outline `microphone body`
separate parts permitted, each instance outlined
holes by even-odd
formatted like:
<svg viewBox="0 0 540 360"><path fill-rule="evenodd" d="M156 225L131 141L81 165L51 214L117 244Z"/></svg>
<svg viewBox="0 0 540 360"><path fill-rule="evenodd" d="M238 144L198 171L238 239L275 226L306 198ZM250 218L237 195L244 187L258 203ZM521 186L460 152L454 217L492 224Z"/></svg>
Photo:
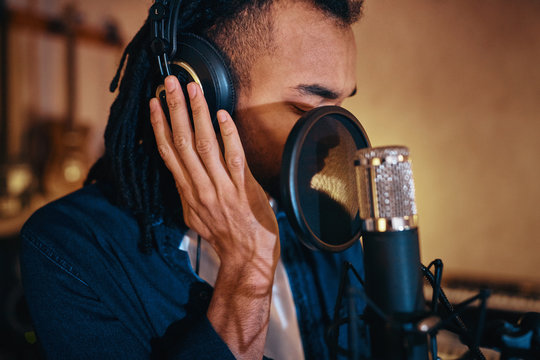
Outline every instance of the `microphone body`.
<svg viewBox="0 0 540 360"><path fill-rule="evenodd" d="M372 309L368 308L366 312L367 321L370 326L371 354L374 359L428 359L427 337L422 333L415 331L417 322L425 310L418 235L416 207L414 197L414 185L408 150L404 147L383 147L358 150L356 163L358 190L360 206L360 216L362 220L366 294L390 319L384 319Z"/></svg>

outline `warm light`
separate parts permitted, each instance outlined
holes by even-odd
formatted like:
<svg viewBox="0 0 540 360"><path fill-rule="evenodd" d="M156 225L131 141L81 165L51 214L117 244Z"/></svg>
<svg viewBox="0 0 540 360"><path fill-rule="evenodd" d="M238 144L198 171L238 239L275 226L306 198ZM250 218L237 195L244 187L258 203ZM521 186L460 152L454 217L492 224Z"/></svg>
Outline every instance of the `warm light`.
<svg viewBox="0 0 540 360"><path fill-rule="evenodd" d="M7 181L7 192L12 196L18 196L28 189L31 183L32 179L32 175L29 169L25 166L16 166L9 170Z"/></svg>
<svg viewBox="0 0 540 360"><path fill-rule="evenodd" d="M387 230L387 226L386 219L382 218L378 218L380 219L377 219L377 228L379 232L385 232Z"/></svg>
<svg viewBox="0 0 540 360"><path fill-rule="evenodd" d="M80 164L76 161L70 161L65 164L64 169L64 177L67 182L74 183L80 181L81 177L82 177L82 173Z"/></svg>

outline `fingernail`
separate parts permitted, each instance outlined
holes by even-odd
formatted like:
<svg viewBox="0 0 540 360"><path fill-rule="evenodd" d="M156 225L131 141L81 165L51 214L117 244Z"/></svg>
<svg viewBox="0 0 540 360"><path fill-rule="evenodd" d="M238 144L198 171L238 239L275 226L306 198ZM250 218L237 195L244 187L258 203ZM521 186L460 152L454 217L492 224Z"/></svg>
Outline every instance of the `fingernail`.
<svg viewBox="0 0 540 360"><path fill-rule="evenodd" d="M150 111L153 112L157 110L157 100L156 98L152 98L150 101Z"/></svg>
<svg viewBox="0 0 540 360"><path fill-rule="evenodd" d="M221 111L217 113L218 120L221 124L222 123L226 122L228 117L227 118L227 113L223 112L225 111Z"/></svg>
<svg viewBox="0 0 540 360"><path fill-rule="evenodd" d="M173 77L167 77L165 80L165 87L167 91L167 92L171 93L172 92L176 89L176 82Z"/></svg>
<svg viewBox="0 0 540 360"><path fill-rule="evenodd" d="M197 93L197 84L192 82L187 85L187 87L190 99L194 99L196 97Z"/></svg>

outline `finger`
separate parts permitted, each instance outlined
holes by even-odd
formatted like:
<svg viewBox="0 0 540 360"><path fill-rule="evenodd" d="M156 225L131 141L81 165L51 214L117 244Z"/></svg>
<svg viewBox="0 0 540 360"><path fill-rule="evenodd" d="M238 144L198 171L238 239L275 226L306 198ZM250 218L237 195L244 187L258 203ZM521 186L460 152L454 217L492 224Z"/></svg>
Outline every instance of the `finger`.
<svg viewBox="0 0 540 360"><path fill-rule="evenodd" d="M187 180L184 174L185 172L181 165L180 160L172 142L170 129L166 121L165 115L158 99L153 97L150 101L150 118L159 153L165 164L175 179L179 187L183 189L186 187Z"/></svg>
<svg viewBox="0 0 540 360"><path fill-rule="evenodd" d="M201 89L198 84L191 82L187 87L190 99L190 103L193 117L193 122L195 130L195 136L196 150L208 172L211 178L216 185L228 178L228 174L225 168L222 156L211 119L207 103Z"/></svg>
<svg viewBox="0 0 540 360"><path fill-rule="evenodd" d="M184 94L176 76L169 76L165 79L164 83L166 91L166 100L171 120L171 126L174 133L180 131L191 134L192 130Z"/></svg>
<svg viewBox="0 0 540 360"><path fill-rule="evenodd" d="M243 187L245 181L246 167L246 160L245 155L237 129L230 115L224 110L219 110L217 116L224 147L224 156L226 165L234 184L238 187Z"/></svg>
<svg viewBox="0 0 540 360"><path fill-rule="evenodd" d="M172 129L172 141L177 152L189 175L193 181L192 184L198 188L203 189L207 188L211 183L205 168L200 159L194 147L194 137L189 118L184 96L177 78L174 76L170 76L165 79L165 84L167 104L169 108Z"/></svg>

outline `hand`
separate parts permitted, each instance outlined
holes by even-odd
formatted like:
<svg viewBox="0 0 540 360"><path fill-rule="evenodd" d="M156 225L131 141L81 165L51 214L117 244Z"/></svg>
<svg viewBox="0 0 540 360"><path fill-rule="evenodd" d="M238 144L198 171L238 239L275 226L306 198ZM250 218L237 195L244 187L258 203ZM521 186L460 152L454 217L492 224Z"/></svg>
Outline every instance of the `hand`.
<svg viewBox="0 0 540 360"><path fill-rule="evenodd" d="M236 127L229 114L221 109L217 115L224 148L224 157L217 141L208 108L200 87L193 82L187 85L193 117L194 130L192 128L183 93L176 77L170 75L165 81L167 104L169 109L172 131L168 125L159 101L155 97L150 103L152 125L160 155L174 178L181 200L185 223L209 242L216 251L223 265L235 268L257 261L259 267L267 264L274 269L279 255L279 234L276 219L265 193L250 172Z"/></svg>
<svg viewBox="0 0 540 360"><path fill-rule="evenodd" d="M181 199L185 223L209 242L220 258L221 263L207 315L214 328L238 359L258 359L262 357L269 321L273 279L279 256L279 233L276 219L265 193L249 171L241 142L234 122L226 111L220 110L217 115L224 149L224 157L218 144L205 99L200 88L194 82L187 85L193 117L194 130L191 125L183 93L176 77L169 76L165 79L166 97L170 115L172 131L168 125L159 101L155 98L150 101L151 120L159 152L167 167L173 176Z"/></svg>

